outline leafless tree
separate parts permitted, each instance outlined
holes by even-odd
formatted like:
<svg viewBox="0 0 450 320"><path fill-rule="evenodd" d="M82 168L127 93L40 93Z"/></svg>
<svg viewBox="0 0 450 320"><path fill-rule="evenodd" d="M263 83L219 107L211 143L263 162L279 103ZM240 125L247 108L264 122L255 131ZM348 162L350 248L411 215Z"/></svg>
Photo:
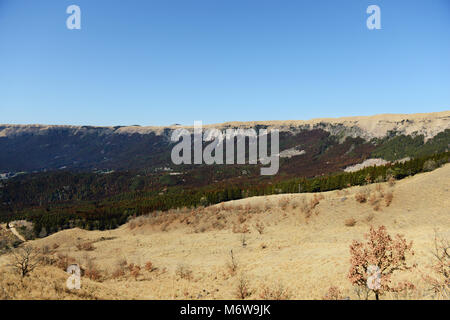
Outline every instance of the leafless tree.
<svg viewBox="0 0 450 320"><path fill-rule="evenodd" d="M31 246L23 246L18 248L12 252L11 262L9 265L15 270L23 277L27 276L31 272L38 266L41 260L41 255L39 250Z"/></svg>

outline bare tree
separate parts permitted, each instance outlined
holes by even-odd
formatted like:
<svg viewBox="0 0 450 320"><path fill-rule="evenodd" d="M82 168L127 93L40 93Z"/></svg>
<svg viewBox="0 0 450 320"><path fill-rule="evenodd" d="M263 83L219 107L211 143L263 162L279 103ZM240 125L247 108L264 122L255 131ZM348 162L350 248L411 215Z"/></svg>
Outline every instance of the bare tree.
<svg viewBox="0 0 450 320"><path fill-rule="evenodd" d="M433 263L431 267L433 272L429 274L423 276L425 280L429 285L431 290L436 297L440 296L446 300L450 295L450 241L441 236L439 236L437 230L435 230L434 247L432 252L433 256Z"/></svg>
<svg viewBox="0 0 450 320"><path fill-rule="evenodd" d="M37 267L41 260L41 256L39 250L31 246L22 246L12 252L12 256L10 266L15 270L23 277L24 277L34 270Z"/></svg>

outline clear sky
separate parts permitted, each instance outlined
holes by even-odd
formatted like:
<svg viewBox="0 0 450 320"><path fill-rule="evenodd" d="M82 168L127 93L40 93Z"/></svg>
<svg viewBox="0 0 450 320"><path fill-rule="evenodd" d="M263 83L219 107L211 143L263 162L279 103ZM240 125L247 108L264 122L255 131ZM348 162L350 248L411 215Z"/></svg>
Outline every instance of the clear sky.
<svg viewBox="0 0 450 320"><path fill-rule="evenodd" d="M0 0L0 123L102 125L167 125L175 123L190 124L195 120L211 123L230 121L302 119L387 113L411 113L450 110L450 0L128 0ZM68 30L66 26L66 9L71 3L81 7L81 30ZM367 8L370 4L380 5L382 29L369 31L366 26Z"/></svg>

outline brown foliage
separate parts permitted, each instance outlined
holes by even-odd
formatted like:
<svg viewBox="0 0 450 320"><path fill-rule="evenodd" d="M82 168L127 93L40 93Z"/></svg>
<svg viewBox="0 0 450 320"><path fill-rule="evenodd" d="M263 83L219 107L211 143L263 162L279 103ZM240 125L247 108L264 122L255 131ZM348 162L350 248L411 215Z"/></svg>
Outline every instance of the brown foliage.
<svg viewBox="0 0 450 320"><path fill-rule="evenodd" d="M151 261L147 261L145 265L145 270L150 272L154 270L154 266L152 262Z"/></svg>
<svg viewBox="0 0 450 320"><path fill-rule="evenodd" d="M186 265L182 264L179 264L177 267L176 271L176 275L183 279L190 280L193 278L193 274L191 269Z"/></svg>
<svg viewBox="0 0 450 320"><path fill-rule="evenodd" d="M95 250L95 248L92 243L93 242L85 242L83 243L77 244L76 246L79 251L91 251Z"/></svg>
<svg viewBox="0 0 450 320"><path fill-rule="evenodd" d="M345 220L345 226L350 227L351 227L355 226L357 221L353 218L348 218L350 219Z"/></svg>
<svg viewBox="0 0 450 320"><path fill-rule="evenodd" d="M261 289L260 298L264 300L288 300L290 299L292 295L290 291L281 284L280 284L276 287L271 287L264 285L263 285Z"/></svg>
<svg viewBox="0 0 450 320"><path fill-rule="evenodd" d="M367 192L361 191L359 191L359 192L355 194L355 200L360 203L365 203L367 200Z"/></svg>
<svg viewBox="0 0 450 320"><path fill-rule="evenodd" d="M392 192L388 192L387 194L386 192L384 199L385 199L385 203L386 207L390 206L391 203L393 199L393 194Z"/></svg>
<svg viewBox="0 0 450 320"><path fill-rule="evenodd" d="M410 269L406 262L407 254L413 254L412 247L412 242L408 243L404 237L397 234L394 239L388 234L384 226L380 226L378 230L372 227L366 236L367 242L364 243L354 240L350 247L351 261L351 265L348 276L351 283L356 286L366 286L368 277L368 266L375 266L379 268L381 277L381 288L372 290L377 298L385 292L390 291L394 291L397 289L391 285L391 277L394 272L406 270Z"/></svg>
<svg viewBox="0 0 450 320"><path fill-rule="evenodd" d="M343 300L342 292L341 291L338 287L334 286L331 286L328 290L326 294L322 297L322 300Z"/></svg>

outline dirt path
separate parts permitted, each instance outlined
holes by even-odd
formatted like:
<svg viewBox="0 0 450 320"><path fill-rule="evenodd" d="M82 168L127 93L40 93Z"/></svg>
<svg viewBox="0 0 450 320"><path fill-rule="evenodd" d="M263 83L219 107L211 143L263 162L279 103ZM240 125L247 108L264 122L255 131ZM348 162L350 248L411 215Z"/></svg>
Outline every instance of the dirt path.
<svg viewBox="0 0 450 320"><path fill-rule="evenodd" d="M23 236L19 234L15 228L16 227L10 227L9 230L11 230L11 231L15 236L21 240L21 241L26 242L26 240Z"/></svg>

